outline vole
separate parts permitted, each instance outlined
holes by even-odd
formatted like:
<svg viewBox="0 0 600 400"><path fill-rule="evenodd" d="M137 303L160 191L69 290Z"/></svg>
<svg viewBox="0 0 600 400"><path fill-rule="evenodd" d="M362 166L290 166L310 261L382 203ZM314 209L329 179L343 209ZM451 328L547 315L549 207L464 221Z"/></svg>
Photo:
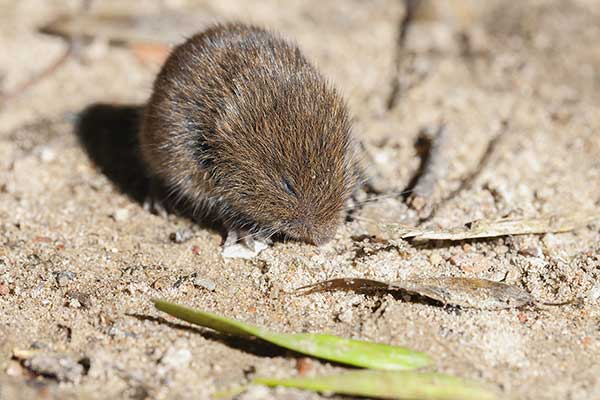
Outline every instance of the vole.
<svg viewBox="0 0 600 400"><path fill-rule="evenodd" d="M266 238L276 234L289 238L319 245L331 239L340 223L345 204L357 182L359 174L355 155L348 110L341 96L305 57L296 45L278 35L262 28L236 23L216 25L194 36L173 50L155 81L152 94L145 108L140 134L141 155L153 177L167 186L175 197L188 199L200 212L216 215L232 235Z"/></svg>

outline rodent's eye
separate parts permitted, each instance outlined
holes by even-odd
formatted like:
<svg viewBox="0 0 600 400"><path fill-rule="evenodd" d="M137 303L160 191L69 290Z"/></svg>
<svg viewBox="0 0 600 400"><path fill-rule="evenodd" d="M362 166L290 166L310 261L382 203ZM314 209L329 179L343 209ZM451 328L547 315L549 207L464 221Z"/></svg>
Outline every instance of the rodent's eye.
<svg viewBox="0 0 600 400"><path fill-rule="evenodd" d="M285 191L289 194L295 196L297 196L297 194L295 190L289 181L289 180L284 177L283 179L282 177L282 185Z"/></svg>

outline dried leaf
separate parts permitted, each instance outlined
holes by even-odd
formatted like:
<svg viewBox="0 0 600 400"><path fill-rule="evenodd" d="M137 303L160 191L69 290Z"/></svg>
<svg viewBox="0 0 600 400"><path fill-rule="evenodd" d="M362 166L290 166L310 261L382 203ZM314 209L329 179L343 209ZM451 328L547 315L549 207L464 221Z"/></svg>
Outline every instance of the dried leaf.
<svg viewBox="0 0 600 400"><path fill-rule="evenodd" d="M304 294L333 290L376 291L384 290L409 292L447 304L471 308L493 310L520 307L534 302L533 298L525 290L513 285L481 279L453 277L439 277L407 280L388 283L374 280L351 278L342 278L321 282L301 288Z"/></svg>
<svg viewBox="0 0 600 400"><path fill-rule="evenodd" d="M333 393L373 398L388 399L435 400L487 400L498 399L493 391L473 382L453 376L437 373L422 373L410 371L382 371L362 370L327 376L308 377L280 379L274 378L256 378L252 382L269 386L279 386L290 387L326 393Z"/></svg>
<svg viewBox="0 0 600 400"><path fill-rule="evenodd" d="M417 240L448 240L455 241L468 239L487 238L512 235L556 233L570 231L584 226L592 222L600 219L600 213L595 212L558 216L549 216L537 218L526 218L491 220L481 220L468 223L460 227L445 229L430 229L422 230L397 224L385 224L381 227L395 238L413 238Z"/></svg>
<svg viewBox="0 0 600 400"><path fill-rule="evenodd" d="M156 308L182 320L225 333L243 336L253 336L287 349L320 358L359 367L387 370L405 370L421 368L430 364L430 358L425 354L401 347L337 337L332 335L311 333L284 334L271 332L263 328L250 325L234 320L161 300L153 300Z"/></svg>

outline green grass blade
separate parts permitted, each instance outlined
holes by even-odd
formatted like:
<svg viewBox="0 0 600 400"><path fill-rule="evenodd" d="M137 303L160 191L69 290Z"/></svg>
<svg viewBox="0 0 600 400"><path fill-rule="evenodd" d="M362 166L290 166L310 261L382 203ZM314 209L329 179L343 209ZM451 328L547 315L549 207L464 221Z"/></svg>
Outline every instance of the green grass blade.
<svg viewBox="0 0 600 400"><path fill-rule="evenodd" d="M408 370L421 368L430 364L431 360L426 354L401 347L343 338L331 335L314 333L284 334L271 332L262 328L246 324L241 322L161 300L153 300L155 307L173 316L191 323L216 330L220 332L244 336L253 336L287 349L319 358L359 367L384 370Z"/></svg>
<svg viewBox="0 0 600 400"><path fill-rule="evenodd" d="M157 309L179 319L224 333L242 336L256 336L257 328L237 321L206 312L190 308L162 300L154 299L152 301Z"/></svg>
<svg viewBox="0 0 600 400"><path fill-rule="evenodd" d="M328 376L280 379L274 378L255 378L252 383L270 386L284 386L320 392L341 394L374 398L387 399L436 400L493 400L498 398L494 392L476 383L453 376L436 373L422 373L411 371L383 371L363 370Z"/></svg>
<svg viewBox="0 0 600 400"><path fill-rule="evenodd" d="M266 332L260 337L270 342L291 350L323 359L354 366L372 369L387 370L409 370L421 368L431 364L431 359L426 354L402 347L364 341L349 339L331 335L314 333L284 334Z"/></svg>

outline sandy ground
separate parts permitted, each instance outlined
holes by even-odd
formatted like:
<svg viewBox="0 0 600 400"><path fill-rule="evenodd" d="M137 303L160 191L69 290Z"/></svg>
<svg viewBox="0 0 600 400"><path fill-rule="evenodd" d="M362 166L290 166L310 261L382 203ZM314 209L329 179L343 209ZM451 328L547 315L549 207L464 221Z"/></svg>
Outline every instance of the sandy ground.
<svg viewBox="0 0 600 400"><path fill-rule="evenodd" d="M344 224L334 241L320 248L297 243L277 243L253 260L225 260L220 256L221 234L174 215L164 219L144 211L141 204L145 188L128 139L136 129L129 106L144 102L159 66L141 63L128 49L97 42L83 48L46 79L0 106L0 399L33 398L155 398L159 399L208 398L215 391L242 384L257 375L296 376L298 358L258 343L235 340L165 320L149 303L151 297L165 298L286 332L325 332L411 347L432 354L440 371L477 379L498 388L506 399L600 399L600 222L566 233L420 245L406 241L383 246L359 217ZM122 1L92 2L92 12L128 7L130 12L184 11L217 20L244 19L277 29L295 40L345 94L354 116L355 132L373 158L369 170L379 191L405 190L419 169L421 159L416 143L421 132L435 131L443 119L448 131L448 170L432 198L440 204L428 225L453 226L475 219L508 216L534 216L600 208L600 2L593 0L498 2L444 2L436 12L417 16L401 41L398 33L405 15L403 2L387 0L361 1ZM389 295L373 296L343 292L296 296L291 290L326 278L356 276L386 280L438 276L481 277L525 287L540 302L576 301L564 306L489 311L449 308ZM37 33L37 27L60 14L79 12L77 1L2 0L0 6L0 89L10 91L61 56L67 46L62 39ZM16 351L30 349L65 358L59 379L34 376L13 357ZM359 209L354 215L416 225L420 216L397 198ZM240 399L320 399L321 395L289 390L254 387ZM477 166L492 137L503 131L482 169L464 189L445 200ZM310 360L309 373L326 373L339 368ZM174 244L169 235L178 231L191 233L189 241Z"/></svg>

